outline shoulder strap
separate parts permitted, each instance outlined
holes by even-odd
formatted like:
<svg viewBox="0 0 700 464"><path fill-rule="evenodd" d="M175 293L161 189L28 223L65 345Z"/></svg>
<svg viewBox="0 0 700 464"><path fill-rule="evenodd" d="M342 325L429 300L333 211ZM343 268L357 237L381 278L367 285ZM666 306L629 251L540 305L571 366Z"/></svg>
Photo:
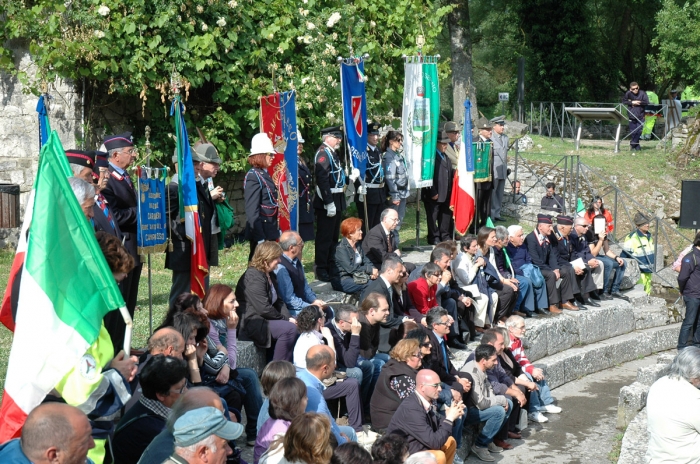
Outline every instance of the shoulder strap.
<svg viewBox="0 0 700 464"><path fill-rule="evenodd" d="M115 436L128 427L134 423L144 418L149 417L154 417L158 418L161 417L152 412L148 412L140 415L131 419L119 427L115 430L114 435Z"/></svg>

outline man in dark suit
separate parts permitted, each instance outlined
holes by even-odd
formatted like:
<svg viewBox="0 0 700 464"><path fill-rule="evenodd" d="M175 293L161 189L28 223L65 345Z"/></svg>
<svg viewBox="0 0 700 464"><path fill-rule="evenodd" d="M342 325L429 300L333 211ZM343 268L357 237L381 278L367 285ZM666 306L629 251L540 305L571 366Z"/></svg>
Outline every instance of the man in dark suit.
<svg viewBox="0 0 700 464"><path fill-rule="evenodd" d="M413 454L423 451L429 451L434 454L439 462L453 463L462 461L456 455L456 440L451 436L454 422L464 415L465 406L461 401L453 402L451 406L446 406L444 411L445 417L440 416L436 409L435 402L439 396L441 389L440 379L436 373L428 369L423 369L416 374L416 387L414 392L404 399L392 418L386 432L400 431L406 434L409 454Z"/></svg>
<svg viewBox="0 0 700 464"><path fill-rule="evenodd" d="M538 266L545 280L548 295L549 309L551 313L558 314L562 312L560 308L571 310L575 310L578 308L575 304L567 301L560 304L560 293L565 296L573 295L572 284L567 273L560 273L558 261L558 254L556 248L557 244L552 244L549 238L552 232L552 216L544 214L538 214L538 219L537 228L530 233L525 240L526 245L533 264ZM557 289L556 285L557 279L561 279L560 290Z"/></svg>
<svg viewBox="0 0 700 464"><path fill-rule="evenodd" d="M122 134L106 136L104 140L104 146L108 153L110 180L102 193L110 208L112 217L122 233L125 247L134 259L135 267L119 285L129 313L133 317L137 300L140 277L142 268L137 247L138 201L136 194L136 188L131 179L127 170L135 160L137 154L130 131ZM112 311L104 317L105 328L109 332L116 354L123 346L126 327L121 315L118 311Z"/></svg>
<svg viewBox="0 0 700 464"><path fill-rule="evenodd" d="M389 338L391 331L398 328L407 317L402 313L394 310L393 305L393 285L397 283L405 272L405 268L399 257L393 254L389 254L382 264L379 275L376 280L371 280L361 294L360 301L364 301L367 296L371 293L378 293L386 298L389 305L389 314L386 321L381 323L379 351L385 353L390 352Z"/></svg>
<svg viewBox="0 0 700 464"><path fill-rule="evenodd" d="M172 284L169 299L171 306L177 296L183 293L191 293L191 242L186 236L184 219L179 216L179 174L177 170L177 153L172 158L176 172L168 186L169 203L168 222L173 249L172 251L166 251L165 268L173 271L172 278ZM218 243L212 244L212 230L216 208L213 197L214 191L210 194L207 183L200 179L196 179L199 219L204 247L207 252L207 261L210 266L218 264ZM219 158L211 159L199 153L199 150L206 154L206 146L202 150L191 149L192 159L197 173L197 166L202 163L215 161ZM205 289L208 288L208 275L205 279ZM221 194L216 198L221 198ZM201 146L210 144L201 144Z"/></svg>
<svg viewBox="0 0 700 464"><path fill-rule="evenodd" d="M472 379L470 374L457 371L449 359L448 350L446 346L445 336L449 333L450 317L447 311L441 307L435 307L428 311L426 318L426 323L428 327L427 333L429 337L431 345L431 352L424 360L424 366L428 367L437 373L441 382L445 383L453 389L463 395L468 394L471 388L472 383Z"/></svg>
<svg viewBox="0 0 700 464"><path fill-rule="evenodd" d="M399 246L399 237L396 228L399 222L398 213L393 208L387 208L381 212L380 219L380 223L370 229L362 242L363 250L365 254L377 269L381 268L383 262L390 253L400 257L401 253ZM403 262L404 265L409 273L415 269L415 264Z"/></svg>
<svg viewBox="0 0 700 464"><path fill-rule="evenodd" d="M374 122L367 124L367 163L365 175L364 184L360 183L359 179L355 181L356 192L355 199L359 217L366 226L366 230L374 228L380 221L380 214L386 200L386 196L384 188L384 174L382 166L382 154L378 146L380 127L379 123ZM365 204L367 211L367 217L365 217Z"/></svg>
<svg viewBox="0 0 700 464"><path fill-rule="evenodd" d="M450 161L445 152L451 139L442 131L437 141L433 181L432 187L421 190L426 211L428 234L427 239L429 244L434 245L443 241L451 240L454 227L450 207L450 202L454 172Z"/></svg>

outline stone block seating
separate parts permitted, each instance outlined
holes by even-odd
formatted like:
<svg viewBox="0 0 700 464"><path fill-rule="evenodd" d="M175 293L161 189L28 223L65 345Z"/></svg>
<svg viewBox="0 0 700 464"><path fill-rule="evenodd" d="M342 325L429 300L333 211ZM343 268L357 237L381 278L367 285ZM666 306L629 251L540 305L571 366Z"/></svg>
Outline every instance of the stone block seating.
<svg viewBox="0 0 700 464"><path fill-rule="evenodd" d="M657 359L657 364L639 368L637 372L637 379L632 385L626 386L621 389L619 398L617 427L625 430L618 464L645 464L645 456L649 439L647 428L646 399L650 386L663 375L672 362L677 353L675 350L670 352L660 354Z"/></svg>

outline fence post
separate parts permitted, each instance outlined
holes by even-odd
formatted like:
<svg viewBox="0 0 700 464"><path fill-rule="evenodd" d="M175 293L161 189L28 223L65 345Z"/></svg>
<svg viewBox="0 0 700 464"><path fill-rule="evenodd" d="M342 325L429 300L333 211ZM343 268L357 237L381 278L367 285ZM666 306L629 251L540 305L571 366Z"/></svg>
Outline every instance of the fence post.
<svg viewBox="0 0 700 464"><path fill-rule="evenodd" d="M550 115L549 134L549 138L551 141L552 136L553 122L553 110L554 104L550 102Z"/></svg>
<svg viewBox="0 0 700 464"><path fill-rule="evenodd" d="M614 228L613 233L613 239L616 241L615 233L617 232L617 227L618 205L618 189L617 186L614 190L615 194L614 201L614 209L613 224Z"/></svg>
<svg viewBox="0 0 700 464"><path fill-rule="evenodd" d="M568 193L567 189L568 167L568 156L565 156L564 173L563 188L564 198L563 213L566 214L567 212L567 206L566 208Z"/></svg>
<svg viewBox="0 0 700 464"><path fill-rule="evenodd" d="M562 116L561 135L561 139L563 143L564 138L564 134L565 114L566 114L565 107L565 103L562 103Z"/></svg>
<svg viewBox="0 0 700 464"><path fill-rule="evenodd" d="M574 204L574 216L576 216L578 212L577 210L578 202L578 189L579 185L580 169L580 155L576 155L576 181L575 185Z"/></svg>
<svg viewBox="0 0 700 464"><path fill-rule="evenodd" d="M514 175L514 180L512 186L512 202L516 204L516 197L515 186L518 179L518 166L519 148L518 144L516 141L515 148L515 154Z"/></svg>
<svg viewBox="0 0 700 464"><path fill-rule="evenodd" d="M654 268L652 272L655 274L656 272L658 261L657 250L659 230L659 220L658 216L655 216L655 220L654 253ZM663 256L660 258L663 260ZM663 261L662 262L663 265Z"/></svg>

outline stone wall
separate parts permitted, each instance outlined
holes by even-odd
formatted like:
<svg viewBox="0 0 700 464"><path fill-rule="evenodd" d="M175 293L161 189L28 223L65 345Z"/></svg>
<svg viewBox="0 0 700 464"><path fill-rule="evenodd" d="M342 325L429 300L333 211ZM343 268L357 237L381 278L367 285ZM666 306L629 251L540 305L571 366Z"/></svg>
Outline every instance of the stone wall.
<svg viewBox="0 0 700 464"><path fill-rule="evenodd" d="M27 88L16 78L5 73L0 73L0 182L20 185L20 201L21 217L23 218L25 206L38 167L39 143L38 120L36 109L38 98L28 92ZM51 127L57 131L65 147L74 147L82 137L82 95L73 83L65 81L57 81L49 84L48 91L51 96L49 103L49 116ZM11 45L16 57L15 65L19 69L31 72L33 63L27 49L21 44ZM0 229L0 248L16 246L19 229Z"/></svg>

